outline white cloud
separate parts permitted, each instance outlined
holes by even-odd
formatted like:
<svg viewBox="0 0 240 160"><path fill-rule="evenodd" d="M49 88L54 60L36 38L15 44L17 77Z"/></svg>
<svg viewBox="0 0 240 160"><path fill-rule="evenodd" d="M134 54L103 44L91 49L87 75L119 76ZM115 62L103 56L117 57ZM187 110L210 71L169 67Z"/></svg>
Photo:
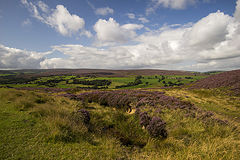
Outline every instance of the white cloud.
<svg viewBox="0 0 240 160"><path fill-rule="evenodd" d="M56 29L57 31L63 35L70 35L77 32L81 29L83 29L85 24L84 19L83 19L76 15L71 15L65 7L61 5L57 5L56 8L52 14L46 19L48 24L52 27Z"/></svg>
<svg viewBox="0 0 240 160"><path fill-rule="evenodd" d="M29 11L31 12L33 17L39 20L44 23L46 23L46 22L43 17L42 17L38 11L37 6L32 3L33 2L29 2L26 0L21 0L21 3L26 6Z"/></svg>
<svg viewBox="0 0 240 160"><path fill-rule="evenodd" d="M234 16L238 22L239 20L240 22L240 0L237 0L236 5L235 14L234 12Z"/></svg>
<svg viewBox="0 0 240 160"><path fill-rule="evenodd" d="M143 23L148 23L149 21L149 20L141 15L139 15L139 18L136 18ZM133 13L129 13L125 14L127 15L129 19L135 19L137 16Z"/></svg>
<svg viewBox="0 0 240 160"><path fill-rule="evenodd" d="M135 14L133 13L127 13L128 18L131 19L135 19Z"/></svg>
<svg viewBox="0 0 240 160"><path fill-rule="evenodd" d="M81 45L67 45L53 46L54 50L61 52L70 57L66 59L61 58L57 58L47 59L41 63L41 68L102 68L117 69L138 68L142 68L149 67L154 68L154 66L168 66L168 63L176 63L178 60L168 56L164 56L159 55L157 50L149 45L141 44L142 45L130 46L125 46L111 47L107 49L100 49L89 47L85 47Z"/></svg>
<svg viewBox="0 0 240 160"><path fill-rule="evenodd" d="M89 38L93 37L92 36L92 33L90 31L84 30L81 32L80 31L80 36L84 35L85 36Z"/></svg>
<svg viewBox="0 0 240 160"><path fill-rule="evenodd" d="M234 18L219 11L215 13L211 13L194 24L178 25L165 25L157 30L147 32L137 37L135 35L134 41L137 43L133 45L121 45L104 49L99 49L92 47L85 47L81 45L66 45L54 46L53 49L69 56L67 59L60 58L48 59L41 63L42 68L54 67L87 68L108 68L112 69L147 68L170 69L193 70L197 71L220 70L228 70L240 68L239 60L240 62L240 23ZM120 33L122 28L132 30L140 28L138 25L132 24L120 25L112 19L98 21L105 24L100 24L100 26L105 26L106 31L102 32L99 38L103 41L114 41L124 39ZM111 37L114 39L107 39Z"/></svg>
<svg viewBox="0 0 240 160"><path fill-rule="evenodd" d="M24 4L33 15L32 16L55 29L56 31L65 36L70 36L74 33L79 33L79 35L85 35L89 37L91 36L90 32L85 30L84 27L85 23L84 19L74 14L70 14L68 10L62 5L58 5L57 4L56 9L49 9L49 8L44 2L40 1L36 5L31 2L29 2L26 0L21 0L22 4Z"/></svg>
<svg viewBox="0 0 240 160"><path fill-rule="evenodd" d="M203 18L200 20L192 27L190 32L189 33L189 43L197 47L209 49L208 48L214 47L214 45L225 40L228 32L227 28L229 25L233 20L233 18L219 11L218 12L209 14L208 16Z"/></svg>
<svg viewBox="0 0 240 160"><path fill-rule="evenodd" d="M204 71L202 70L223 69L221 70L230 69L236 69L240 65L235 64L240 58L240 44L238 43L240 40L240 24L235 18L218 11L218 12L209 14L208 16L203 18L196 23L191 26L188 25L177 28L171 28L174 26L165 26L157 31L146 33L138 37L139 42L147 44L151 44L159 49L159 53L164 53L169 55L174 59L179 59L181 63L178 65L178 69L197 70Z"/></svg>
<svg viewBox="0 0 240 160"><path fill-rule="evenodd" d="M28 19L27 19L22 22L22 26L28 26L32 24L32 22Z"/></svg>
<svg viewBox="0 0 240 160"><path fill-rule="evenodd" d="M104 16L109 14L113 14L114 12L114 10L113 9L108 7L103 7L105 8L97 8L95 11L96 14L99 15L103 15Z"/></svg>
<svg viewBox="0 0 240 160"><path fill-rule="evenodd" d="M148 23L150 21L146 18L144 17L140 17L137 19L143 23Z"/></svg>
<svg viewBox="0 0 240 160"><path fill-rule="evenodd" d="M113 18L109 18L109 20L107 20L99 19L94 26L94 29L96 32L97 41L98 45L106 46L108 45L112 45L118 43L124 43L129 41L137 36L135 30L141 29L143 26L144 25L132 24L126 24L121 26L120 24L116 22Z"/></svg>
<svg viewBox="0 0 240 160"><path fill-rule="evenodd" d="M188 5L192 5L196 3L198 1L196 0L151 0L151 2L149 6L146 10L146 14L148 15L153 12L160 6L167 8L178 9L185 9Z"/></svg>
<svg viewBox="0 0 240 160"><path fill-rule="evenodd" d="M41 68L40 63L45 60L44 56L47 54L49 54L52 52L47 52L43 53L31 51L22 50L14 48L10 48L0 44L0 69L6 69L4 68L13 69L26 69L37 68Z"/></svg>
<svg viewBox="0 0 240 160"><path fill-rule="evenodd" d="M131 31L130 30L132 31L135 30L138 30L142 28L143 26L144 25L134 24L124 24L126 25L122 25L121 28L124 29Z"/></svg>

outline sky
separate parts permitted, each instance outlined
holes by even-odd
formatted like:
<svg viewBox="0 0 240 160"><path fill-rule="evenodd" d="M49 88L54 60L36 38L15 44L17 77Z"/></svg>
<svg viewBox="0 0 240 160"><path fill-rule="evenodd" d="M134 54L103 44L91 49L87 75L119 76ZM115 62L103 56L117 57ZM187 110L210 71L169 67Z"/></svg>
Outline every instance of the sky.
<svg viewBox="0 0 240 160"><path fill-rule="evenodd" d="M0 69L40 69L63 68L81 68L104 69L154 69L177 70L198 71L229 70L240 69L240 0L124 0L53 0L49 1L45 0L0 0Z"/></svg>

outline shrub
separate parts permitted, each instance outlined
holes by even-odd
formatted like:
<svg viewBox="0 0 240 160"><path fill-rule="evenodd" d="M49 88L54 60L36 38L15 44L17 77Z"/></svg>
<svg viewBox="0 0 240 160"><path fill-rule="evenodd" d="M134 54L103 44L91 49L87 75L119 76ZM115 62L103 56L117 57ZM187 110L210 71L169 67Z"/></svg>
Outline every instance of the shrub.
<svg viewBox="0 0 240 160"><path fill-rule="evenodd" d="M164 138L167 138L168 135L166 129L165 130L166 124L167 123L160 118L158 117L153 117L151 121L150 121L148 126L146 127L150 135L151 136L155 138L161 136Z"/></svg>
<svg viewBox="0 0 240 160"><path fill-rule="evenodd" d="M124 109L126 110L131 109L131 106L135 106L137 108L143 106L148 106L156 108L159 106L165 107L171 109L176 109L178 108L186 110L191 110L195 111L198 109L193 104L189 102L183 101L175 97L165 95L165 93L163 92L142 91L140 90L116 90L114 91L103 91L85 92L77 95L71 94L64 94L65 97L69 97L69 98L81 101L86 101L90 103L93 102L99 103L101 105L118 108Z"/></svg>
<svg viewBox="0 0 240 160"><path fill-rule="evenodd" d="M47 99L42 97L39 97L35 99L35 103L42 104L43 104L47 102Z"/></svg>
<svg viewBox="0 0 240 160"><path fill-rule="evenodd" d="M146 128L149 124L151 119L148 115L147 112L143 112L139 114L140 118L140 125L145 127Z"/></svg>
<svg viewBox="0 0 240 160"><path fill-rule="evenodd" d="M78 111L73 113L72 118L74 121L74 122L79 123L84 122L84 124L89 124L90 120L90 114L87 110L83 109L82 109L78 110Z"/></svg>
<svg viewBox="0 0 240 160"><path fill-rule="evenodd" d="M139 108L136 108L135 115L136 116L138 117L140 115L141 111Z"/></svg>
<svg viewBox="0 0 240 160"><path fill-rule="evenodd" d="M83 117L83 121L85 124L89 124L90 120L90 114L87 110L83 109L79 109L81 110L77 111L81 113Z"/></svg>

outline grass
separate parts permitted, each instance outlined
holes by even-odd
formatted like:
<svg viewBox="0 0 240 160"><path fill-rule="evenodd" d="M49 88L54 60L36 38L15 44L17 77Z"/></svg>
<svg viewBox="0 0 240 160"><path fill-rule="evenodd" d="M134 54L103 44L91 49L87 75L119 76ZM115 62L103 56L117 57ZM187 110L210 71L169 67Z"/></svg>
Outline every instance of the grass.
<svg viewBox="0 0 240 160"><path fill-rule="evenodd" d="M203 123L192 118L187 118L177 112L165 113L165 119L168 123L168 130L170 134L168 138L164 142L160 142L153 140L147 145L142 153L135 155L136 159L140 159L144 157L151 157L151 159L213 159L237 159L238 157L239 138L236 133L232 132L231 127L221 126L215 125L207 126Z"/></svg>
<svg viewBox="0 0 240 160"><path fill-rule="evenodd" d="M239 118L240 112L240 108L239 97L234 96L230 96L220 89L213 89L209 90L205 89L196 90L178 89L170 89L166 91L168 95L169 95L181 98L180 99L192 102L198 106L205 110L212 111L221 117L227 118L231 120L235 120L239 122L240 122L240 116Z"/></svg>
<svg viewBox="0 0 240 160"><path fill-rule="evenodd" d="M1 120L0 127L0 159L95 159L99 158L102 159L114 159L122 156L120 145L115 139L109 139L106 137L101 138L90 135L87 138L82 135L78 135L78 133L84 134L84 131L77 126L74 126L69 120L70 115L77 104L66 99L58 98L49 98L47 102L43 103L38 101L34 102L40 95L33 93L2 89L0 91L1 95L0 116ZM36 99L29 101L32 107L28 107L22 110L22 107L26 107L25 102L22 100L27 96ZM68 131L74 130L77 138L71 141L68 138L72 135ZM22 106L19 107L20 103Z"/></svg>
<svg viewBox="0 0 240 160"><path fill-rule="evenodd" d="M5 76L16 75L14 74L0 74L0 78L1 76Z"/></svg>
<svg viewBox="0 0 240 160"><path fill-rule="evenodd" d="M234 119L235 111L239 119L239 105L236 97L230 97L215 91L203 90L183 90L171 89L165 90L166 93L193 102L198 106L204 109L212 111L222 118L228 119L231 123L228 125L221 125L217 123L203 121L196 118L185 116L185 111L164 109L160 113L154 108L150 108L146 105L146 110L151 111L151 115L160 116L167 124L167 129L169 136L167 139L155 138L151 138L148 134L146 130L141 128L139 121L134 114L130 114L124 111L109 107L105 107L95 103L89 104L69 99L51 94L0 88L0 95L0 159L175 159L238 159L240 154L240 129L239 121ZM85 109L90 113L91 117L89 124L79 121L75 114L78 109ZM230 108L226 113L222 108L226 108L225 105ZM214 106L218 103L218 107ZM234 112L229 111L235 109Z"/></svg>

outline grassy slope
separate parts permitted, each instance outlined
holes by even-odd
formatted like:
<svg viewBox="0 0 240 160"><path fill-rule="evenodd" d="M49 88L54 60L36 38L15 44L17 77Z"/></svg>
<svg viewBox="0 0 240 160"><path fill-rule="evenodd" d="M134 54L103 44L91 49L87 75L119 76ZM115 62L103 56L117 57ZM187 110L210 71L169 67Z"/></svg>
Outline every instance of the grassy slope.
<svg viewBox="0 0 240 160"><path fill-rule="evenodd" d="M74 102L72 103L62 98L50 99L54 101L54 105L50 103L42 104L34 103L34 100L39 98L33 93L1 89L0 92L1 99L0 110L0 120L1 118L0 127L0 159L76 159L109 159L119 157L121 157L120 146L113 141L105 138L101 139L101 144L97 146L89 142L85 139L82 139L67 143L63 141L53 140L57 135L64 134L64 131L59 131L58 124L64 125L65 121L64 116L60 118L61 113L68 114L73 108L72 106L76 105ZM68 107L64 106L63 103L68 103ZM30 98L26 100L22 96ZM42 114L46 114L46 116L39 116ZM36 114L38 116L33 116L32 114Z"/></svg>
<svg viewBox="0 0 240 160"><path fill-rule="evenodd" d="M216 123L209 123L189 117L184 116L186 112L178 110L170 110L166 109L161 113L155 113L153 108L151 113L160 116L167 122L167 129L170 135L166 140L150 138L146 132L139 127L134 115L107 107L103 107L96 104L83 105L82 103L70 100L62 97L50 96L46 94L24 91L18 91L11 89L0 89L0 153L0 159L119 159L211 159L239 159L240 151L239 121L234 118L236 112L239 119L239 105L236 97L231 98L216 93L219 97L213 98L216 96L209 97L212 93L206 93L202 91L172 90L168 90L166 94L177 96L193 102L207 110L211 110L223 118L230 120L230 125L226 126L220 125ZM79 124L77 125L71 121L71 113L80 108L87 108L91 115L91 122L94 132L88 131L84 125ZM109 124L117 125L116 129L123 138L131 140L135 144L142 142L147 144L142 148L135 145L127 147L120 142L119 136L109 132L103 133L98 130ZM233 106L227 112L223 112L224 106ZM214 104L218 104L217 108Z"/></svg>
<svg viewBox="0 0 240 160"><path fill-rule="evenodd" d="M206 89L197 89L193 90L183 89L168 89L167 94L172 96L179 97L180 99L192 102L205 110L212 111L216 113L219 117L227 118L229 120L234 120L240 122L240 105L239 100L240 102L240 97L234 96L229 96L228 94L224 93L224 90L220 89L210 89L212 90Z"/></svg>

